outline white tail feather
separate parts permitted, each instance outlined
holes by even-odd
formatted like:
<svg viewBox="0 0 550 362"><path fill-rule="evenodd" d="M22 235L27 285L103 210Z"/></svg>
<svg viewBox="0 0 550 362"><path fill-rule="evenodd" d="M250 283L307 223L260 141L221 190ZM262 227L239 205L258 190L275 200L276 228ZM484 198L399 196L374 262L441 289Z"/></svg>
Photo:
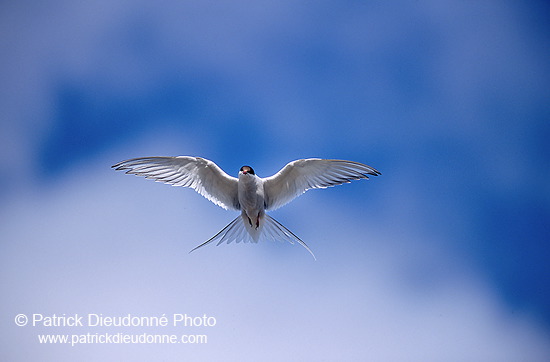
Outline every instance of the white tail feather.
<svg viewBox="0 0 550 362"><path fill-rule="evenodd" d="M311 250L302 240L276 220L265 214L258 228L250 226L245 216L240 215L231 222L211 238L191 250L190 253L197 249L216 241L216 246L225 243L229 244L234 241L238 244L241 240L246 243L251 242L256 243L263 238L270 240L283 242L287 241L292 244L296 242L305 248L313 257L316 260L314 253Z"/></svg>

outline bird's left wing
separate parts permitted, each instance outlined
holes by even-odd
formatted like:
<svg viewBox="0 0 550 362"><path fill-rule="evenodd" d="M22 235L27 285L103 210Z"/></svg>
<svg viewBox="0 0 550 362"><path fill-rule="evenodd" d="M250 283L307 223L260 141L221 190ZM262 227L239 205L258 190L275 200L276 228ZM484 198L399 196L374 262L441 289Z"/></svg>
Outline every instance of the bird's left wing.
<svg viewBox="0 0 550 362"><path fill-rule="evenodd" d="M368 179L368 175L376 176L381 174L376 169L361 163L350 161L312 158L294 161L289 163L276 174L270 177L264 179L264 193L266 210L274 210L286 204L309 189L320 188L324 188L351 182L351 180L364 179Z"/></svg>
<svg viewBox="0 0 550 362"><path fill-rule="evenodd" d="M115 170L126 171L127 174L133 174L157 181L166 183L176 186L190 187L206 198L224 209L240 209L238 198L238 179L227 174L218 166L212 161L200 157L179 156L175 157L148 157L132 159L120 162L112 166Z"/></svg>

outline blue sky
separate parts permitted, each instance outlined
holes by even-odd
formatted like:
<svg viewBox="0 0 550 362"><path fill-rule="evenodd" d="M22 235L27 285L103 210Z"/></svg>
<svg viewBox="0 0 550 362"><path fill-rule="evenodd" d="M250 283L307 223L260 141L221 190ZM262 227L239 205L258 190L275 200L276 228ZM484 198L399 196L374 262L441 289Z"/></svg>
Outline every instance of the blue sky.
<svg viewBox="0 0 550 362"><path fill-rule="evenodd" d="M218 359L222 349L227 360L347 359L410 360L547 360L549 355L550 295L549 247L550 191L548 184L550 93L548 7L543 1L475 3L430 1L416 2L235 2L199 3L168 1L158 4L119 0L79 4L67 1L0 5L1 78L0 191L1 270L2 314L10 322L17 313L90 313L119 314L206 313L215 315L220 323L209 331L211 342L206 346L44 346L35 341L38 330L5 324L1 351L10 360L78 358L101 360L108 356ZM272 215L309 244L319 260L315 262L298 246L270 243L204 248L190 255L186 252L218 231L236 216L217 207L190 190L173 188L113 172L109 166L126 158L157 155L194 155L210 158L233 176L243 164L251 164L260 176L270 176L291 160L308 157L341 158L367 163L383 172L379 177L326 190L309 192Z"/></svg>

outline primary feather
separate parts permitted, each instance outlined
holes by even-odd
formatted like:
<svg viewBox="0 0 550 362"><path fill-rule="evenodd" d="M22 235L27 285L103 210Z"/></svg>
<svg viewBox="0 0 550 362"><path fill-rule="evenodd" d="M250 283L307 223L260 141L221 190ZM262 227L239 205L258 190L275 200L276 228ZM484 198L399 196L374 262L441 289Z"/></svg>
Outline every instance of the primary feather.
<svg viewBox="0 0 550 362"><path fill-rule="evenodd" d="M289 163L273 176L269 177L264 180L264 187L266 202L266 210L273 210L283 206L308 190L316 188L324 188L350 182L359 179L368 179L368 175L376 176L381 174L376 169L361 163L350 161L312 158L308 159L297 160Z"/></svg>
<svg viewBox="0 0 550 362"><path fill-rule="evenodd" d="M178 156L176 157L152 157L136 158L120 162L112 166L116 170L122 170L129 174L133 174L157 181L177 186L190 187L206 198L224 209L229 209L240 210L237 188L238 184L238 179L230 176L212 161L200 157Z"/></svg>

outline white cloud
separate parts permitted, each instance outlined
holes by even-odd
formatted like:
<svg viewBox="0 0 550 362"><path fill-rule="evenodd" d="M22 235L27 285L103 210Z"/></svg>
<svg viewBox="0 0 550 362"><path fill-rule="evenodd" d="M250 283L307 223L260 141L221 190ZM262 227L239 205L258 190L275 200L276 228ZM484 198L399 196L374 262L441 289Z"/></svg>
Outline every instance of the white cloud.
<svg viewBox="0 0 550 362"><path fill-rule="evenodd" d="M216 327L192 331L209 334L209 343L203 346L165 345L90 345L86 346L38 345L37 333L74 333L68 328L43 329L3 324L2 357L11 360L61 360L118 358L179 360L189 358L204 360L312 360L327 359L364 360L455 360L544 361L550 355L546 334L529 315L507 309L483 280L444 250L422 250L420 240L431 235L400 234L365 221L362 225L354 224L352 214L358 210L338 208L335 216L324 206L322 191L307 194L275 216L310 244L319 258L316 263L301 247L275 243L245 244L203 248L189 255L187 251L220 229L235 216L217 207L190 190L175 188L114 172L107 167L122 153L146 153L146 147L133 145L131 149L117 151L80 167L60 184L20 195L2 209L1 227L4 240L0 254L1 294L6 296L0 312L9 321L19 313L102 313L106 315L132 314L150 316L175 313L216 316ZM428 264L452 267L427 284L413 282L434 279L407 275ZM171 145L170 137L160 136L153 144ZM157 333L172 333L172 329L146 330ZM107 328L101 332L119 332L114 328ZM76 333L97 332L84 328ZM127 332L143 332L138 327Z"/></svg>

